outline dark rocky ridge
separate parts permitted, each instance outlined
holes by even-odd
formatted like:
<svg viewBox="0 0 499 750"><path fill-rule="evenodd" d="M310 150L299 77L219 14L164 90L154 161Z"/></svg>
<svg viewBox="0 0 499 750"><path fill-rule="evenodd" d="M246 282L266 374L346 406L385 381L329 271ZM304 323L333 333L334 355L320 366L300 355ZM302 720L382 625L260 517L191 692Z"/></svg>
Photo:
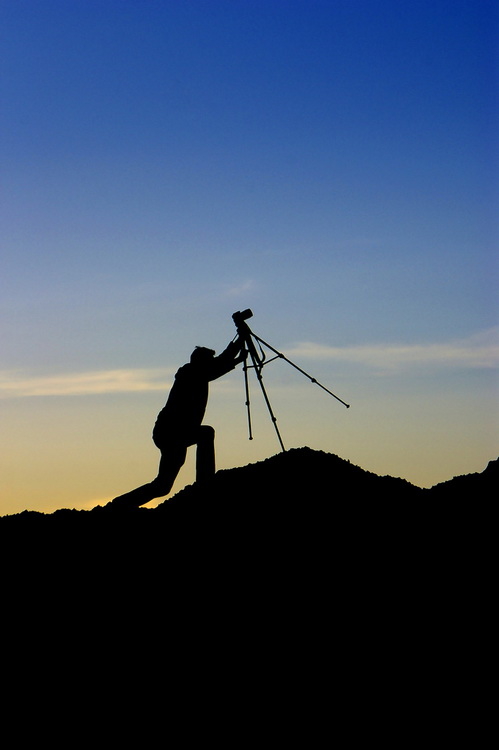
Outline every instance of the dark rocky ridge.
<svg viewBox="0 0 499 750"><path fill-rule="evenodd" d="M483 472L459 476L428 489L418 487L403 479L390 476L381 476L365 470L335 455L302 447L277 454L268 459L241 467L218 471L214 479L207 485L191 484L154 508L142 508L125 515L109 511L106 507L99 506L90 511L63 509L47 514L36 511L25 511L12 515L0 517L0 528L44 519L55 523L57 519L80 518L91 516L92 521L102 518L122 519L138 513L153 516L157 520L180 515L184 509L214 512L221 507L232 515L241 512L251 503L253 510L278 506L290 509L296 502L310 509L319 501L330 506L339 502L343 505L349 501L418 501L426 505L433 500L490 500L496 497L499 481L499 458L490 462Z"/></svg>
<svg viewBox="0 0 499 750"><path fill-rule="evenodd" d="M109 544L116 543L116 528L137 535L136 544L142 534L159 535L173 545L181 538L199 539L262 538L266 535L282 541L282 530L286 529L288 535L313 535L329 534L340 526L354 528L359 535L363 528L383 534L401 522L412 530L422 525L428 530L438 519L456 523L464 508L468 515L475 506L496 497L499 471L499 460L491 461L483 472L459 476L428 489L422 489L402 479L370 473L335 455L303 447L275 455L268 459L241 467L219 471L209 484L188 486L155 508L142 508L126 512L118 512L99 506L90 511L61 509L50 514L28 511L0 518L0 539L12 533L69 534L73 536L94 531L114 529ZM147 544L147 535L140 543Z"/></svg>
<svg viewBox="0 0 499 750"><path fill-rule="evenodd" d="M48 655L51 670L55 652L73 673L75 654L88 661L106 688L111 653L115 653L116 672L130 691L130 658L171 680L173 664L191 679L198 679L199 666L208 663L209 691L216 691L213 679L224 662L229 686L258 673L262 690L303 701L310 690L315 704L347 710L349 730L362 724L372 739L373 727L403 725L405 736L421 723L421 712L441 714L446 700L452 713L469 684L474 692L482 680L475 665L489 663L487 632L494 589L492 555L495 547L492 498L497 487L498 460L481 472L457 478L426 491L394 477L379 477L332 455L302 447L241 468L219 471L210 486L189 486L157 507L118 514L101 507L88 511L62 509L50 514L27 512L0 518L0 556L5 619L17 638Z"/></svg>

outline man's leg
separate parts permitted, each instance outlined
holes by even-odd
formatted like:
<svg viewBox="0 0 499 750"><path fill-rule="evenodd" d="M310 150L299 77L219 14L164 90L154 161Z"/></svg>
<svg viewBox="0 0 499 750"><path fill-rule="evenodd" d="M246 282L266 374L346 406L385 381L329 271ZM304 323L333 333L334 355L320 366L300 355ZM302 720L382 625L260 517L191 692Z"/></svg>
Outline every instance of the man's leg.
<svg viewBox="0 0 499 750"><path fill-rule="evenodd" d="M152 482L141 486L127 493L113 499L107 506L121 510L125 510L140 507L156 497Z"/></svg>
<svg viewBox="0 0 499 750"><path fill-rule="evenodd" d="M171 446L163 446L161 450L161 456L157 478L151 484L155 493L155 497L159 497L166 496L172 488L178 474L185 461L188 447L185 443L182 443Z"/></svg>
<svg viewBox="0 0 499 750"><path fill-rule="evenodd" d="M204 425L199 428L196 455L196 482L205 482L213 478L215 474L215 450L214 446L215 430L210 426Z"/></svg>
<svg viewBox="0 0 499 750"><path fill-rule="evenodd" d="M174 483L180 469L185 461L187 450L187 446L183 445L177 445L171 448L167 447L163 448L157 477L151 482L135 489L125 494L114 499L108 504L119 509L127 509L139 507L156 498L166 496L170 491Z"/></svg>

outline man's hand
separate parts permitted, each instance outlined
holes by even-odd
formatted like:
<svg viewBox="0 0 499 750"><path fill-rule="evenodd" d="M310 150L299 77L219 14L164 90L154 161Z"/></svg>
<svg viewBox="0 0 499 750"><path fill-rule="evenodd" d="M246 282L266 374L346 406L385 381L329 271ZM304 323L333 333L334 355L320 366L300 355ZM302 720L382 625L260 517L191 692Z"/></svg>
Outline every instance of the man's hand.
<svg viewBox="0 0 499 750"><path fill-rule="evenodd" d="M240 355L235 359L235 363L236 365L246 360L248 356L248 351L243 345L243 349L241 351Z"/></svg>

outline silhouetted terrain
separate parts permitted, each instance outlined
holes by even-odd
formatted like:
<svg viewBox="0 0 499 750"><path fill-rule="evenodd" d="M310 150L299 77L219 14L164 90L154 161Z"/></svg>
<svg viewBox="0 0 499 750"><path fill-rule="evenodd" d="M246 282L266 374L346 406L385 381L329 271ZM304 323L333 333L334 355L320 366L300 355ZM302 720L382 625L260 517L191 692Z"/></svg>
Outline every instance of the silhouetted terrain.
<svg viewBox="0 0 499 750"><path fill-rule="evenodd" d="M155 508L116 513L102 507L89 511L62 509L48 515L30 511L0 518L0 553L3 612L13 635L4 638L6 646L20 640L15 657L29 645L48 659L47 674L51 671L55 653L71 673L80 674L73 664L88 661L105 688L113 673L132 691L129 673L135 663L152 672L154 680L172 681L172 664L189 683L197 683L201 671L211 695L221 668L228 685L255 684L260 692L272 691L272 707L275 700L306 702L307 698L327 716L347 712L349 726L371 732L379 723L378 735L405 723L401 737L411 737L414 722L462 699L464 682L474 688L480 680L474 665L488 663L486 632L494 590L491 580L494 524L491 499L497 485L498 461L491 462L484 472L456 478L426 491L398 478L377 476L332 455L302 447L241 468L219 471L209 486L189 486Z"/></svg>
<svg viewBox="0 0 499 750"><path fill-rule="evenodd" d="M428 489L422 489L402 479L374 474L334 455L304 447L287 451L260 462L237 468L219 471L207 485L191 484L156 507L120 512L99 506L91 511L62 509L50 514L28 511L0 518L0 534L37 529L42 534L50 531L87 532L93 529L122 529L139 534L149 529L175 543L180 535L199 535L211 539L225 535L241 539L250 535L282 534L283 530L298 537L304 533L320 535L337 533L338 522L352 524L359 530L369 525L385 532L399 520L414 525L456 513L464 500L467 509L496 497L498 484L499 460L491 461L483 472L459 476Z"/></svg>

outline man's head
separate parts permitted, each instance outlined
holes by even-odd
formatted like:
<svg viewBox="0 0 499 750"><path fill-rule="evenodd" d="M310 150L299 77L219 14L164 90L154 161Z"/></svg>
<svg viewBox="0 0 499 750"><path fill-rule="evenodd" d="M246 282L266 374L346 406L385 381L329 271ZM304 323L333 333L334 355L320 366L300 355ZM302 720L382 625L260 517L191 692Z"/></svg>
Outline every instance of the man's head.
<svg viewBox="0 0 499 750"><path fill-rule="evenodd" d="M210 362L215 357L215 351L211 349L197 346L192 353L190 358L190 362L194 364L202 364Z"/></svg>

